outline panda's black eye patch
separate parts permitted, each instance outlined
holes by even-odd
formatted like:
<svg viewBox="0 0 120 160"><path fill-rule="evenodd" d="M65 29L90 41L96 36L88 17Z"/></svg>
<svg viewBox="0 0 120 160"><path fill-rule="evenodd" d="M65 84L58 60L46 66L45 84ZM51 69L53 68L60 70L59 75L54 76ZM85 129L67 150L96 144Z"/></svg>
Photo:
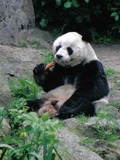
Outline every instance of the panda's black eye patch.
<svg viewBox="0 0 120 160"><path fill-rule="evenodd" d="M56 47L56 53L61 47L61 45L60 45Z"/></svg>
<svg viewBox="0 0 120 160"><path fill-rule="evenodd" d="M73 51L71 47L67 47L68 54L70 55L74 52Z"/></svg>

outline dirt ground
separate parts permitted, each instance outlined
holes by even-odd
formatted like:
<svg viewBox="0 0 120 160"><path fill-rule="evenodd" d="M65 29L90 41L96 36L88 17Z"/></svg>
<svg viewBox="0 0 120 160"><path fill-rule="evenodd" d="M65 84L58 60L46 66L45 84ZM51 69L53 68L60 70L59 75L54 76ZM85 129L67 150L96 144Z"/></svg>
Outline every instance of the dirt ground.
<svg viewBox="0 0 120 160"><path fill-rule="evenodd" d="M120 44L116 45L93 45L95 51L98 57L102 62L103 64L106 68L111 68L119 72L120 72Z"/></svg>

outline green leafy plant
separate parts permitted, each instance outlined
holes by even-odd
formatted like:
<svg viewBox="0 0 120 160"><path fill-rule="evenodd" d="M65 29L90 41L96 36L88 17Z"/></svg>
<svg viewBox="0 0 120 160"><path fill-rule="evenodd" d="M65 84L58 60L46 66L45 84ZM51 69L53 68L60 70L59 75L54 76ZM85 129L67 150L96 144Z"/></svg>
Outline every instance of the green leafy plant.
<svg viewBox="0 0 120 160"><path fill-rule="evenodd" d="M41 48L41 44L39 40L37 39L28 39L30 40L22 41L19 43L20 47L26 48L31 47L31 48L40 49Z"/></svg>
<svg viewBox="0 0 120 160"><path fill-rule="evenodd" d="M111 7L111 17L113 17L115 21L113 27L112 25L112 30L118 30L119 34L120 32L120 12L119 7Z"/></svg>
<svg viewBox="0 0 120 160"><path fill-rule="evenodd" d="M2 141L0 145L0 159L3 160L24 160L28 159L29 160L34 157L37 160L54 160L56 156L59 160L61 160L62 159L57 150L58 142L59 144L57 129L61 127L61 122L57 119L50 119L49 114L45 113L42 117L38 117L37 113L33 112L27 113L28 108L26 106L26 100L29 99L35 98L39 91L38 87L35 85L34 81L30 81L29 79L17 79L19 80L14 82L10 81L10 86L13 96L11 100L11 102L7 108L3 108L0 115L0 128L2 128L2 122L5 117L9 120L9 124L11 128L11 133L6 136L3 132L2 135Z"/></svg>
<svg viewBox="0 0 120 160"><path fill-rule="evenodd" d="M117 134L117 130L118 132L120 129L120 127L115 119L111 113L111 109L110 111L107 107L107 109L100 109L102 110L98 112L100 113L97 113L98 118L96 122L95 127L98 132L100 138L106 141L110 141L109 142L117 140L120 138L119 134Z"/></svg>
<svg viewBox="0 0 120 160"><path fill-rule="evenodd" d="M109 77L110 77L117 74L117 71L113 70L115 69L109 68L105 70L106 75Z"/></svg>
<svg viewBox="0 0 120 160"><path fill-rule="evenodd" d="M34 39L32 40L28 40L25 42L29 43L27 44L33 48L38 49L41 47L41 44L39 40L38 39Z"/></svg>
<svg viewBox="0 0 120 160"><path fill-rule="evenodd" d="M21 46L19 47L27 48L28 46L27 42L25 41L21 41L19 45Z"/></svg>
<svg viewBox="0 0 120 160"><path fill-rule="evenodd" d="M115 20L118 21L119 19L119 14L120 12L112 12L111 14L112 18L113 16Z"/></svg>
<svg viewBox="0 0 120 160"><path fill-rule="evenodd" d="M69 0L65 2L64 3L64 8L68 9L69 8L73 7L78 8L79 6L79 2L78 4L77 0L70 0L72 1Z"/></svg>
<svg viewBox="0 0 120 160"><path fill-rule="evenodd" d="M10 88L12 93L14 97L19 97L27 99L35 99L37 95L42 89L36 85L34 81L27 78L18 78L16 81L10 80Z"/></svg>
<svg viewBox="0 0 120 160"><path fill-rule="evenodd" d="M78 121L82 123L84 122L88 122L89 118L83 115L81 115L77 117Z"/></svg>
<svg viewBox="0 0 120 160"><path fill-rule="evenodd" d="M90 144L95 142L95 138L85 137L83 137L79 140L85 144Z"/></svg>
<svg viewBox="0 0 120 160"><path fill-rule="evenodd" d="M10 111L9 109L9 114L14 115L18 114L17 116L17 122L19 122L19 128L16 129L18 130L12 130L12 134L6 137L4 135L4 138L2 144L0 144L0 146L3 150L3 153L6 149L5 156L7 155L8 159L12 160L13 159L19 160L28 158L28 160L32 157L36 157L36 159L40 160L53 160L55 156L58 156L60 160L61 158L56 149L59 141L57 140L57 136L56 129L60 127L60 122L56 119L49 119L49 118L48 114L43 115L40 119L35 112L27 113L21 110L22 111L15 110L11 109ZM12 119L13 124L16 124L16 118Z"/></svg>
<svg viewBox="0 0 120 160"><path fill-rule="evenodd" d="M44 0L39 1L37 0L33 0L34 7L35 11L36 23L40 28L45 29L52 31L57 29L58 32L62 32L61 31L64 27L66 25L70 28L72 28L78 30L78 32L80 27L82 24L85 28L87 25L89 30L90 29L95 33L95 38L99 40L99 42L104 42L110 43L112 39L118 40L119 42L120 24L120 19L119 2L110 0L104 1L84 0L81 1L77 0L54 0L56 1L48 0L50 1Z"/></svg>
<svg viewBox="0 0 120 160"><path fill-rule="evenodd" d="M46 53L44 56L44 63L47 64L53 61L54 61L53 53L49 52L50 53Z"/></svg>

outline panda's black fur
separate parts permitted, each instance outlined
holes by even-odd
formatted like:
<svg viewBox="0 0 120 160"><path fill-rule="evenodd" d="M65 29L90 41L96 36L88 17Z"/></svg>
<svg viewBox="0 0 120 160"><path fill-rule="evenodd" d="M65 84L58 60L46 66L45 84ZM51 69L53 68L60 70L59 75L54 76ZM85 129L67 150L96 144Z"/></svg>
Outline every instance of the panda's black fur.
<svg viewBox="0 0 120 160"><path fill-rule="evenodd" d="M37 84L42 87L45 92L48 93L52 90L53 95L54 95L54 91L57 87L61 86L68 85L74 86L75 90L72 92L70 97L65 99L61 106L59 106L59 110L56 116L59 118L64 119L76 116L80 114L83 114L87 116L93 116L95 113L95 109L94 102L96 102L109 95L109 88L106 76L103 67L102 63L97 59L96 55L91 46L88 42L89 42L90 38L85 35L85 37L78 34L74 32L71 32L64 35L56 40L53 45L53 49L55 60L55 65L52 71L50 71L52 70L44 71L45 64L41 64L36 66L33 71L34 75L34 78ZM31 101L28 102L28 106L33 109L31 110L39 111L40 108L43 107L44 104L45 95L44 98L39 99ZM58 101L56 97L56 103L51 102L51 103L55 109L58 109L56 104L60 100L59 96ZM79 57L77 59L77 56L75 61L74 59L75 55L71 54L75 54ZM77 52L77 47L78 47L80 51L81 57L80 56L78 50ZM67 41L67 35L68 37L68 43L64 40L66 39ZM85 56L83 51L81 54L82 50L85 50ZM64 52L66 57L64 59ZM64 92L61 92L63 95L64 97ZM82 46L85 48L81 49L81 47ZM74 39L78 41L74 42ZM71 44L69 45L69 39ZM78 42L78 46L76 46L77 44ZM88 47L87 51L86 47ZM70 63L68 59L70 59ZM75 38L77 37L78 39ZM85 41L87 42L82 42ZM71 52L73 51L74 53ZM91 55L88 54L90 53Z"/></svg>

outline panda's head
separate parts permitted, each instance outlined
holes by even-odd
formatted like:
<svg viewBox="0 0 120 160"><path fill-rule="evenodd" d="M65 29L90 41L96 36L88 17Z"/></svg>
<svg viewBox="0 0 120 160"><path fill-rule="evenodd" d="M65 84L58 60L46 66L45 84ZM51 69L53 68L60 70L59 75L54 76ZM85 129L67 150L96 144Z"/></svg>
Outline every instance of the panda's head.
<svg viewBox="0 0 120 160"><path fill-rule="evenodd" d="M89 42L87 42L86 38L76 32L69 32L59 37L54 41L53 46L53 50L55 62L62 66L75 66L81 63L82 61L89 62L92 60L93 60L97 59L96 55L92 47Z"/></svg>

